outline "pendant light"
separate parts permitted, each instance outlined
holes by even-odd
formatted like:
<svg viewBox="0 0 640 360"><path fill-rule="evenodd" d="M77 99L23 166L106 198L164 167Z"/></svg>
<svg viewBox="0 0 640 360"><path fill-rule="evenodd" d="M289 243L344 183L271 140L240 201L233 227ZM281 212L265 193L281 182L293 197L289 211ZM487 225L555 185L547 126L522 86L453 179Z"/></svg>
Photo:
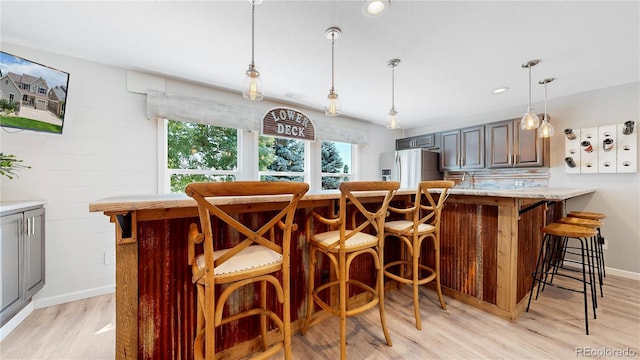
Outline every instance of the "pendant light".
<svg viewBox="0 0 640 360"><path fill-rule="evenodd" d="M532 130L538 128L540 122L539 118L532 108L531 103L531 67L536 65L542 60L531 60L521 66L529 69L529 103L527 111L523 117L520 124L521 130Z"/></svg>
<svg viewBox="0 0 640 360"><path fill-rule="evenodd" d="M248 69L245 74L246 76L243 84L242 91L244 98L253 101L259 101L264 98L262 82L260 78L260 74L255 65L254 58L254 29L255 7L256 4L260 4L263 0L249 0L252 4L252 43L251 54L252 52L251 62Z"/></svg>
<svg viewBox="0 0 640 360"><path fill-rule="evenodd" d="M399 128L399 120L397 114L398 114L395 107L394 97L395 87L395 67L400 63L400 59L392 59L387 62L387 66L392 68L392 106L390 110L387 118L386 123L387 128L391 129L395 129Z"/></svg>
<svg viewBox="0 0 640 360"><path fill-rule="evenodd" d="M339 100L338 95L335 91L334 84L334 43L335 39L339 38L341 34L340 28L336 27L331 27L327 29L325 34L327 38L331 40L332 55L331 82L331 88L329 93L327 97L328 98L327 102L325 106L325 114L328 116L338 116L341 112L341 105Z"/></svg>
<svg viewBox="0 0 640 360"><path fill-rule="evenodd" d="M546 138L554 136L554 130L553 126L549 123L548 119L547 108L547 84L555 80L554 78L548 78L538 82L539 84L543 84L545 89L544 102L544 117L538 131L540 138Z"/></svg>

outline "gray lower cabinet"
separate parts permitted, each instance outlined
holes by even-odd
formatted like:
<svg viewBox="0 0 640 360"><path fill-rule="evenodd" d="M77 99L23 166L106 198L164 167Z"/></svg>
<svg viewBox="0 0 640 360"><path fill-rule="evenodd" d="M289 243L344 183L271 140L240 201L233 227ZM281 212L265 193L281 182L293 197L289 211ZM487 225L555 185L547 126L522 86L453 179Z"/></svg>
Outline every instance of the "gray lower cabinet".
<svg viewBox="0 0 640 360"><path fill-rule="evenodd" d="M485 167L484 125L470 127L443 132L440 135L440 161L441 171L449 171L475 169L481 169Z"/></svg>
<svg viewBox="0 0 640 360"><path fill-rule="evenodd" d="M44 225L45 210L41 205L35 208L21 209L5 212L0 215L1 234L0 261L2 287L0 321L0 326L3 325L28 304L32 296L44 286L45 280Z"/></svg>
<svg viewBox="0 0 640 360"><path fill-rule="evenodd" d="M487 151L486 158L487 168L535 167L540 167L548 164L548 145L549 141L538 137L538 130L520 130L520 119L513 119L489 124L486 125L486 135Z"/></svg>

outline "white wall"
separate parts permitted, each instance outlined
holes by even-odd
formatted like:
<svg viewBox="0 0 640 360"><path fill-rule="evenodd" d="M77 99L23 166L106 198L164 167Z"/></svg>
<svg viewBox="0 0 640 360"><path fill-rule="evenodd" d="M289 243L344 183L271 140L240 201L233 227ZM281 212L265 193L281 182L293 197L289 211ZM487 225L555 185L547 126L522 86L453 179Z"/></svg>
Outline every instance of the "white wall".
<svg viewBox="0 0 640 360"><path fill-rule="evenodd" d="M1 201L38 199L47 201L45 229L46 245L46 286L33 298L38 307L45 306L114 291L114 264L104 264L104 253L114 254L114 226L102 213L89 213L88 202L116 194L155 193L157 185L156 133L155 122L147 121L144 96L127 92L125 71L62 56L2 43L2 50L70 73L68 98L63 134L59 135L0 128L0 151L16 155L32 168L19 172L19 178L11 180L1 179Z"/></svg>
<svg viewBox="0 0 640 360"><path fill-rule="evenodd" d="M146 118L146 96L127 91L127 74L125 70L27 48L13 44L1 43L2 50L70 73L69 89L63 135L56 135L0 128L0 152L18 155L31 169L19 171L19 178L11 180L0 178L0 201L46 200L46 285L34 298L35 308L76 300L114 291L115 275L114 263L104 264L104 254L114 254L114 226L104 214L88 212L88 203L109 196L157 193L158 149L157 122ZM368 132L373 145L362 147L362 163L369 165L359 168L361 179L378 179L379 175L377 164L380 152L393 150L394 140L386 128L350 119L325 117L321 112L304 110L318 126L327 121L333 121ZM239 94L232 94L194 84L166 79L166 91L220 101L248 103ZM263 110L273 107L274 103L264 101L254 105Z"/></svg>
<svg viewBox="0 0 640 360"><path fill-rule="evenodd" d="M640 82L549 100L547 106L556 134L551 140L550 173L549 186L574 187L595 187L598 191L594 194L567 200L567 210L595 211L605 213L607 217L602 231L608 246L605 254L606 266L621 275L625 275L640 279L640 182L638 173L630 174L566 174L564 167L564 140L563 129L568 128L581 128L622 123L628 120L636 121L636 129L640 124ZM507 109L487 114L481 114L471 119L461 119L455 124L437 125L426 128L411 129L407 136L519 117L524 113L526 104L519 108ZM543 102L533 103L534 110L544 109ZM635 135L640 131L636 130Z"/></svg>

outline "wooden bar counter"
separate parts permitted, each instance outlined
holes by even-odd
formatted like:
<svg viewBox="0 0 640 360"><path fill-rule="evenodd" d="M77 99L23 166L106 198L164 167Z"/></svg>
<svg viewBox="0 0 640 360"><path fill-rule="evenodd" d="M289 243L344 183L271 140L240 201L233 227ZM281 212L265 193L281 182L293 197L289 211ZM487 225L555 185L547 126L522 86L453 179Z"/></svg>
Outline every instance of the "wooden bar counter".
<svg viewBox="0 0 640 360"><path fill-rule="evenodd" d="M189 224L198 221L195 201L185 195L150 195L106 198L89 204L90 212L103 212L115 224L116 256L116 359L191 359L195 324L195 292L187 259L187 237ZM443 291L449 296L504 318L514 319L522 309L523 299L528 293L533 269L541 240L540 227L563 215L565 199L594 192L594 189L547 188L505 190L452 189L443 212L441 235L441 268ZM295 220L300 229L293 234L291 249L291 272L292 276L291 313L292 329L296 333L306 309L306 284L308 275L307 246L303 230L306 216L311 209L333 212L339 197L338 191L307 193L299 205ZM255 345L256 330L254 325L248 322L227 329L216 346L223 357L232 358L245 353ZM260 212L273 210L279 202L277 197L257 196L249 202L232 199L224 203L241 216L260 219ZM372 265L364 260L353 269L366 281ZM414 189L400 189L394 201L409 201ZM393 241L388 241L385 251L387 256L394 256ZM238 299L238 306L254 299L249 291L245 298ZM374 203L381 199L380 194L370 193L367 200ZM329 276L328 270L315 273L318 279ZM427 248L424 255L426 262L433 261ZM351 299L357 301L357 295Z"/></svg>

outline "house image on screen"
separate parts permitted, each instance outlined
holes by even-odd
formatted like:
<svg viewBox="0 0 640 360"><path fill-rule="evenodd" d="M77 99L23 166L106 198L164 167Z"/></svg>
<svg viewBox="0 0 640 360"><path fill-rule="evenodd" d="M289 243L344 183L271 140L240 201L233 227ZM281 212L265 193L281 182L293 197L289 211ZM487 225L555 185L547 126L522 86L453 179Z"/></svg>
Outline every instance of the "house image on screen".
<svg viewBox="0 0 640 360"><path fill-rule="evenodd" d="M66 86L59 86L49 89L46 80L40 77L36 77L26 74L18 74L9 72L0 78L0 99L13 103L20 102L21 106L28 106L38 110L48 110L56 115L60 115L64 113L64 107L66 96Z"/></svg>
<svg viewBox="0 0 640 360"><path fill-rule="evenodd" d="M64 113L65 109L67 89L66 86L55 86L49 90L48 95L48 104L47 106L49 111L56 115L60 115Z"/></svg>

